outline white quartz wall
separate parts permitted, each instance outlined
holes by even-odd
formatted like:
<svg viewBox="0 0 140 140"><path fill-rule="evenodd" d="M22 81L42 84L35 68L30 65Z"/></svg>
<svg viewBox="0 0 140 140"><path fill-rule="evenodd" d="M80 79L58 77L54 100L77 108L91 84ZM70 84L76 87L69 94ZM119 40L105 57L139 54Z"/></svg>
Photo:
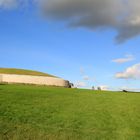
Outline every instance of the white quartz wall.
<svg viewBox="0 0 140 140"><path fill-rule="evenodd" d="M51 77L39 76L35 76L23 75L7 74L0 74L0 82L13 83L18 83L29 84L44 85L56 86L67 87L69 86L69 82L60 78Z"/></svg>

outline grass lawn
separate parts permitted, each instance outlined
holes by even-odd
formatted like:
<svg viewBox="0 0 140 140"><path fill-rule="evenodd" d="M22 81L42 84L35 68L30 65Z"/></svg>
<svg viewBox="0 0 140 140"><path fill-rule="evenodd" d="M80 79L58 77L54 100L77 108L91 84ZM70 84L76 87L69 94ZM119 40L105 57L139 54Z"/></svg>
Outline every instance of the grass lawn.
<svg viewBox="0 0 140 140"><path fill-rule="evenodd" d="M50 87L24 86L26 85L0 85L0 140L140 140L140 93L131 93L111 92L95 91L74 89L70 89Z"/></svg>

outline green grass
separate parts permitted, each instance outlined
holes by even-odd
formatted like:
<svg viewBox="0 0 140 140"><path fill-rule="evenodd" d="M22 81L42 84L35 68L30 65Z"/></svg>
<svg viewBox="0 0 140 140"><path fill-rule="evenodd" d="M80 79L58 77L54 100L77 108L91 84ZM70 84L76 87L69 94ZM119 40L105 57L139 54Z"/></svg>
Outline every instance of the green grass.
<svg viewBox="0 0 140 140"><path fill-rule="evenodd" d="M5 74L13 74L24 75L28 75L39 76L43 76L56 77L54 76L49 74L36 71L22 69L8 68L0 68L0 73Z"/></svg>
<svg viewBox="0 0 140 140"><path fill-rule="evenodd" d="M0 85L0 140L140 140L140 93L132 93L110 92L84 90L74 89L70 89L50 87L29 86L17 85Z"/></svg>

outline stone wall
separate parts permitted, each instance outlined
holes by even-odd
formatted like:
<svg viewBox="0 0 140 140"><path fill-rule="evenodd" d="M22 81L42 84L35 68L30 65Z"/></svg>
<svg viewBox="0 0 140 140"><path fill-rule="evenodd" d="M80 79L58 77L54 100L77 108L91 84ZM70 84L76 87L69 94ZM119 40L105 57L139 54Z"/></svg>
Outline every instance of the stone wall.
<svg viewBox="0 0 140 140"><path fill-rule="evenodd" d="M0 74L0 82L9 83L14 83L29 84L44 85L53 86L68 87L69 87L69 81L64 80L60 78L51 77L41 76L35 76L23 75L7 74Z"/></svg>

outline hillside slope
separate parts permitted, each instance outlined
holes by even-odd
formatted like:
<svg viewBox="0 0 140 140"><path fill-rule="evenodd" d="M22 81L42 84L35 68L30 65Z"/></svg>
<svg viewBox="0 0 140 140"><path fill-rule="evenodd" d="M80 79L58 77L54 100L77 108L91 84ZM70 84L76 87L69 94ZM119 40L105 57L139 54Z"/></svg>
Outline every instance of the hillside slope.
<svg viewBox="0 0 140 140"><path fill-rule="evenodd" d="M12 68L0 68L0 73L3 74L12 74L25 75L39 76L46 76L51 77L55 77L55 76L45 73L31 70L20 69Z"/></svg>
<svg viewBox="0 0 140 140"><path fill-rule="evenodd" d="M96 91L75 89L71 89L50 87L24 86L22 85L0 85L0 140L140 140L140 94L132 93L127 93L125 94L121 92Z"/></svg>

